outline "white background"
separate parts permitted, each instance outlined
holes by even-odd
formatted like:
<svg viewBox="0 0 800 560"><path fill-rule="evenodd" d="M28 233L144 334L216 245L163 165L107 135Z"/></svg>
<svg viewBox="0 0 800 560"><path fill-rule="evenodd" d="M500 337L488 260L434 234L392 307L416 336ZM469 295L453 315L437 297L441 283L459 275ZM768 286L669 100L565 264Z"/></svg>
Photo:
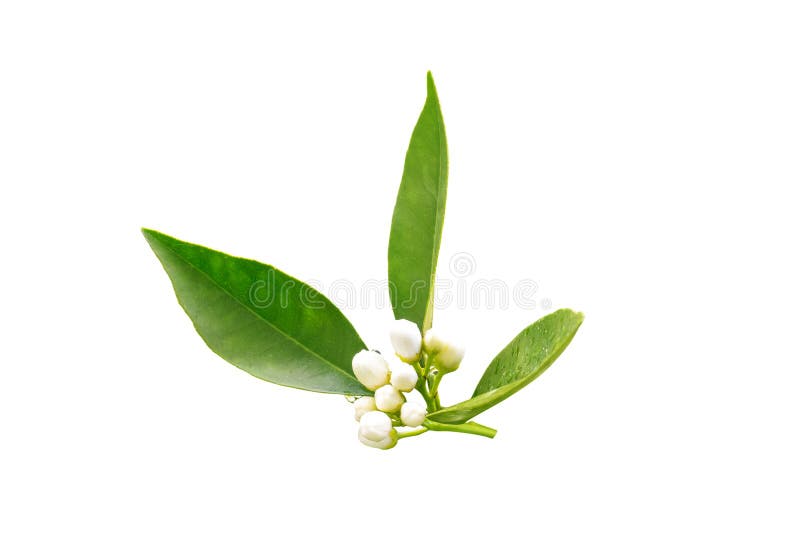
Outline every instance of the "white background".
<svg viewBox="0 0 800 560"><path fill-rule="evenodd" d="M800 20L795 2L732 2L361 3L159 2L4 2L0 11L0 232L2 236L0 399L0 558L32 558L614 558L799 558L800 554L800 407L797 189L800 178ZM437 311L436 323L461 333L469 348L461 371L447 379L442 392L447 403L467 397L492 355L551 304L585 311L586 322L563 357L539 381L479 418L500 430L495 440L439 432L403 441L389 453L360 446L351 409L342 397L301 392L264 383L228 365L206 348L175 301L166 276L137 229L142 225L225 251L269 262L298 277L324 284L385 279L389 222L408 138L424 99L427 69L434 71L447 125L451 158L450 189L440 268L447 279L452 255L468 253L477 267L467 280L537 281L537 308L453 304ZM391 309L361 302L345 310L369 345L386 350Z"/></svg>

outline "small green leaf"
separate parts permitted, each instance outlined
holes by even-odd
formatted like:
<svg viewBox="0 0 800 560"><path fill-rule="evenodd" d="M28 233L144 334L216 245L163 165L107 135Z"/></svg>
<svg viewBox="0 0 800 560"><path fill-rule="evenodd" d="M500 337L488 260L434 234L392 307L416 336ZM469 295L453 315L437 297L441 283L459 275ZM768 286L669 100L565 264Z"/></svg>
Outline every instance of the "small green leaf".
<svg viewBox="0 0 800 560"><path fill-rule="evenodd" d="M356 380L351 367L352 356L366 347L353 327L336 306L309 286L268 265L232 256L203 247L184 242L155 231L143 229L143 234L170 277L179 302L191 319L197 331L211 349L228 362L261 379L285 386L326 393L365 395L372 394Z"/></svg>
<svg viewBox="0 0 800 560"><path fill-rule="evenodd" d="M406 156L403 174L392 219L388 256L388 276L390 284L390 296L396 319L408 319L417 324L423 332L430 328L432 319L435 276L444 218L447 188L448 162L444 123L433 79L429 71L427 78L427 99L412 135Z"/></svg>
<svg viewBox="0 0 800 560"><path fill-rule="evenodd" d="M521 389L541 375L558 357L569 344L583 321L583 314L567 309L560 309L540 319L525 329L506 346L492 361L479 382L471 399L429 414L428 418L436 422L449 423L462 423L499 403Z"/></svg>

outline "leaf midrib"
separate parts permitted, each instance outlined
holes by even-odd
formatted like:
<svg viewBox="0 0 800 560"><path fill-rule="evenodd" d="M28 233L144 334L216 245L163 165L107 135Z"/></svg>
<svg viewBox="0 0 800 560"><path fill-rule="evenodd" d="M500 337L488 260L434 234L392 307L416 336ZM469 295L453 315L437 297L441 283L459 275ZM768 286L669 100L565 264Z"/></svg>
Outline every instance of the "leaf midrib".
<svg viewBox="0 0 800 560"><path fill-rule="evenodd" d="M347 372L331 362L290 335L270 322L243 303L232 293L214 280L210 275L187 259L168 245L161 243L165 248L193 269L203 276L240 306L256 317L262 322L302 349L306 351L328 365L338 373L352 380L359 381L354 376L350 376Z"/></svg>
<svg viewBox="0 0 800 560"><path fill-rule="evenodd" d="M434 238L434 243L432 247L428 299L424 316L422 328L423 334L432 324L432 302L434 298L434 291L436 271L439 251L441 243L441 234L443 223L443 216L440 224L439 216L443 171L443 160L442 156L443 148L443 140L441 132L443 122L438 96L438 92L436 92L435 105L433 108L435 118L436 134L439 150L438 156L439 170L437 177L437 187L435 193Z"/></svg>

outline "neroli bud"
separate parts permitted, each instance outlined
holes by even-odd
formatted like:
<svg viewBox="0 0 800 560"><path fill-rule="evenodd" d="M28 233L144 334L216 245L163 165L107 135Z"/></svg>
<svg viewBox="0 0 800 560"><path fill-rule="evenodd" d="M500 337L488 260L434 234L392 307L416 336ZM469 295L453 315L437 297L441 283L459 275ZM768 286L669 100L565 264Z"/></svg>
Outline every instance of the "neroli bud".
<svg viewBox="0 0 800 560"><path fill-rule="evenodd" d="M411 365L404 363L393 364L390 379L390 384L400 391L405 392L412 391L416 386L418 379L418 375L416 371Z"/></svg>
<svg viewBox="0 0 800 560"><path fill-rule="evenodd" d="M417 427L421 425L425 419L427 411L424 406L415 402L407 402L402 405L400 414L403 424L410 427Z"/></svg>
<svg viewBox="0 0 800 560"><path fill-rule="evenodd" d="M396 354L402 360L407 363L413 363L419 359L421 350L422 338L420 331L416 324L405 319L401 319L394 322L390 331L390 339Z"/></svg>
<svg viewBox="0 0 800 560"><path fill-rule="evenodd" d="M391 385L384 385L376 390L374 397L377 409L384 412L395 412L399 410L405 399L398 389Z"/></svg>
<svg viewBox="0 0 800 560"><path fill-rule="evenodd" d="M433 362L441 372L447 373L456 370L459 366L463 358L465 351L464 347L441 335L438 330L431 328L426 333L424 339L425 350L433 360Z"/></svg>
<svg viewBox="0 0 800 560"><path fill-rule="evenodd" d="M367 350L362 350L355 355L352 360L352 366L356 377L368 390L374 390L388 383L389 377L389 367L386 361L381 355L376 352Z"/></svg>

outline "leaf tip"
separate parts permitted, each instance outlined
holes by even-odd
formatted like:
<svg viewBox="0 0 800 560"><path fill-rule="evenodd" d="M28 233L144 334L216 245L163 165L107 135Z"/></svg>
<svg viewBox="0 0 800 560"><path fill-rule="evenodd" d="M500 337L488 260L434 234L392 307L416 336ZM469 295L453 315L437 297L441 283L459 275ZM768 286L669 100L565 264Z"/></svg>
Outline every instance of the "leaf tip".
<svg viewBox="0 0 800 560"><path fill-rule="evenodd" d="M163 245L168 242L172 238L158 231L151 229L142 227L140 229L144 238L155 252L157 247Z"/></svg>
<svg viewBox="0 0 800 560"><path fill-rule="evenodd" d="M155 231L144 227L143 226L140 230L143 236L148 243L151 243L154 237Z"/></svg>
<svg viewBox="0 0 800 560"><path fill-rule="evenodd" d="M159 240L169 239L169 236L165 235L165 234L155 230L144 227L140 228L142 234L149 243Z"/></svg>
<svg viewBox="0 0 800 560"><path fill-rule="evenodd" d="M427 79L426 77L427 84L427 88L428 96L434 97L438 97L437 94L436 88L433 77L432 73L429 69L427 72Z"/></svg>
<svg viewBox="0 0 800 560"><path fill-rule="evenodd" d="M568 308L562 308L553 313L553 315L559 314L563 316L570 315L574 318L579 326L584 320L585 316L583 312L578 311Z"/></svg>

